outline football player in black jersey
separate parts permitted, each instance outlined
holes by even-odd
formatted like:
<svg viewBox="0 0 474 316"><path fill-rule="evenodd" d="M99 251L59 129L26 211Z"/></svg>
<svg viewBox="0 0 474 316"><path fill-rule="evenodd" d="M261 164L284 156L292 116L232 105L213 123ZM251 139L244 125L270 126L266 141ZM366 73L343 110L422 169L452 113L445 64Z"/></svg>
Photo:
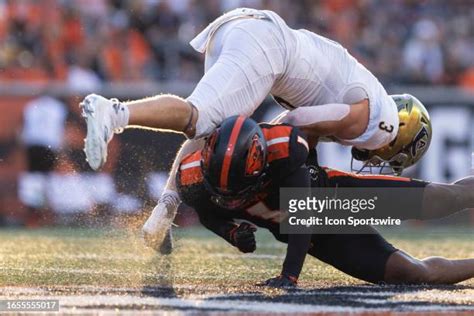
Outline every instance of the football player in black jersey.
<svg viewBox="0 0 474 316"><path fill-rule="evenodd" d="M416 203L419 212L400 214L400 219L422 219L442 217L467 208L474 208L474 178L465 178L451 185L437 184L400 177L377 175L359 175L318 167L315 157L315 151L309 149L305 136L297 128L284 124L273 125L257 123L240 115L226 119L208 138L204 148L187 156L182 160L177 177L178 190L183 201L196 210L203 225L243 252L253 252L256 248L254 233L257 226L268 229L278 240L288 244L287 251L281 274L277 277L268 280L263 284L276 287L295 286L307 253L354 277L370 282L448 284L455 283L474 277L474 259L450 260L439 257L432 257L419 260L391 245L373 227L365 226L362 234L281 234L279 225L286 213L279 209L279 191L281 187L305 188L326 186L353 187L412 187L425 188ZM234 220L246 220L239 224Z"/></svg>

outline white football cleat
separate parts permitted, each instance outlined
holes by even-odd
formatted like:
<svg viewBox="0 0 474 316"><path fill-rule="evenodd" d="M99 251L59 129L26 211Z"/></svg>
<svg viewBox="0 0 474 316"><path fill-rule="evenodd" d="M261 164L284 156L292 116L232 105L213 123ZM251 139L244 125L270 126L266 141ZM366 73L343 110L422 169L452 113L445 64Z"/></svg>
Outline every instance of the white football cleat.
<svg viewBox="0 0 474 316"><path fill-rule="evenodd" d="M82 116L86 119L87 125L87 135L85 141L85 146L84 150L86 155L86 159L93 170L97 170L104 165L107 159L107 148L108 144L112 138L114 133L120 131L114 131L112 125L112 117L114 109L120 106L120 102L116 99L107 99L99 95L94 94L90 94L79 104L82 109Z"/></svg>

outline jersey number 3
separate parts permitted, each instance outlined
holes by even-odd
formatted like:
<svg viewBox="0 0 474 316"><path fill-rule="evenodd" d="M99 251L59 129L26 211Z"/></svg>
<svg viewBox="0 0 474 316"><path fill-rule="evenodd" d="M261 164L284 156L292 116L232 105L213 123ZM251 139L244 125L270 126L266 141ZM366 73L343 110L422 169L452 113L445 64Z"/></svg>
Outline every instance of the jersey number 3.
<svg viewBox="0 0 474 316"><path fill-rule="evenodd" d="M394 129L394 126L392 125L386 125L386 124L383 120L381 123L380 121L379 127L380 129L389 133L392 133Z"/></svg>

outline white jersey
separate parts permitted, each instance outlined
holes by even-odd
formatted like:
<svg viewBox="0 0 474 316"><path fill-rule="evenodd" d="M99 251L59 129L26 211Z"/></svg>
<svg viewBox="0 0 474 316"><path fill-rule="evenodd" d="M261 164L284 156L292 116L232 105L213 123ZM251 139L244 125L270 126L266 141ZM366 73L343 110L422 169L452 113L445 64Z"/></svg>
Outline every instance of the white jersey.
<svg viewBox="0 0 474 316"><path fill-rule="evenodd" d="M236 9L222 16L213 22L190 43L197 51L206 53L206 73L188 100L198 108L197 138L209 133L225 118L234 115L251 115L269 93L273 95L276 101L286 108L291 109L304 106L314 106L333 103L352 104L366 98L369 100L370 116L368 128L360 137L350 140L338 140L342 143L368 149L379 148L393 140L398 131L398 111L394 102L377 79L339 44L309 31L291 29L275 12L250 9ZM393 126L391 134L380 127Z"/></svg>

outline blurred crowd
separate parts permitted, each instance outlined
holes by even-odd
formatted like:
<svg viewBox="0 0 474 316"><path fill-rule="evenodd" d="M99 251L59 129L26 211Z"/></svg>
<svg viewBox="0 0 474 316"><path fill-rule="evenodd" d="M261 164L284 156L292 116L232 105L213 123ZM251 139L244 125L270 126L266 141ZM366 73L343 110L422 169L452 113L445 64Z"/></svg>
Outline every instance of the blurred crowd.
<svg viewBox="0 0 474 316"><path fill-rule="evenodd" d="M82 151L85 134L84 124L77 106L83 92L99 90L104 83L150 83L161 81L197 82L203 73L203 56L195 52L188 43L201 30L222 13L238 7L249 7L276 11L292 28L305 28L340 42L385 84L456 85L474 90L474 8L471 1L415 0L107 0L0 0L0 84L7 82L26 82L45 83L42 95L0 96L0 224L26 221L27 225L34 226L42 213L73 214L95 210L125 214L136 213L154 203L159 195L175 152L183 138L176 134L165 134L142 130L132 130L115 137L109 148L109 160L103 173L91 173ZM75 93L60 96L48 94L48 83L66 83Z"/></svg>
<svg viewBox="0 0 474 316"><path fill-rule="evenodd" d="M396 0L388 1L366 0L133 0L0 0L0 80L63 81L75 88L89 90L97 88L104 82L174 80L197 81L202 73L202 57L195 53L188 44L189 40L214 19L224 12L242 6L272 10L278 13L294 28L305 28L338 41L360 60L385 83L433 84L459 85L474 88L474 8L471 1L455 0L451 1L437 0Z"/></svg>

